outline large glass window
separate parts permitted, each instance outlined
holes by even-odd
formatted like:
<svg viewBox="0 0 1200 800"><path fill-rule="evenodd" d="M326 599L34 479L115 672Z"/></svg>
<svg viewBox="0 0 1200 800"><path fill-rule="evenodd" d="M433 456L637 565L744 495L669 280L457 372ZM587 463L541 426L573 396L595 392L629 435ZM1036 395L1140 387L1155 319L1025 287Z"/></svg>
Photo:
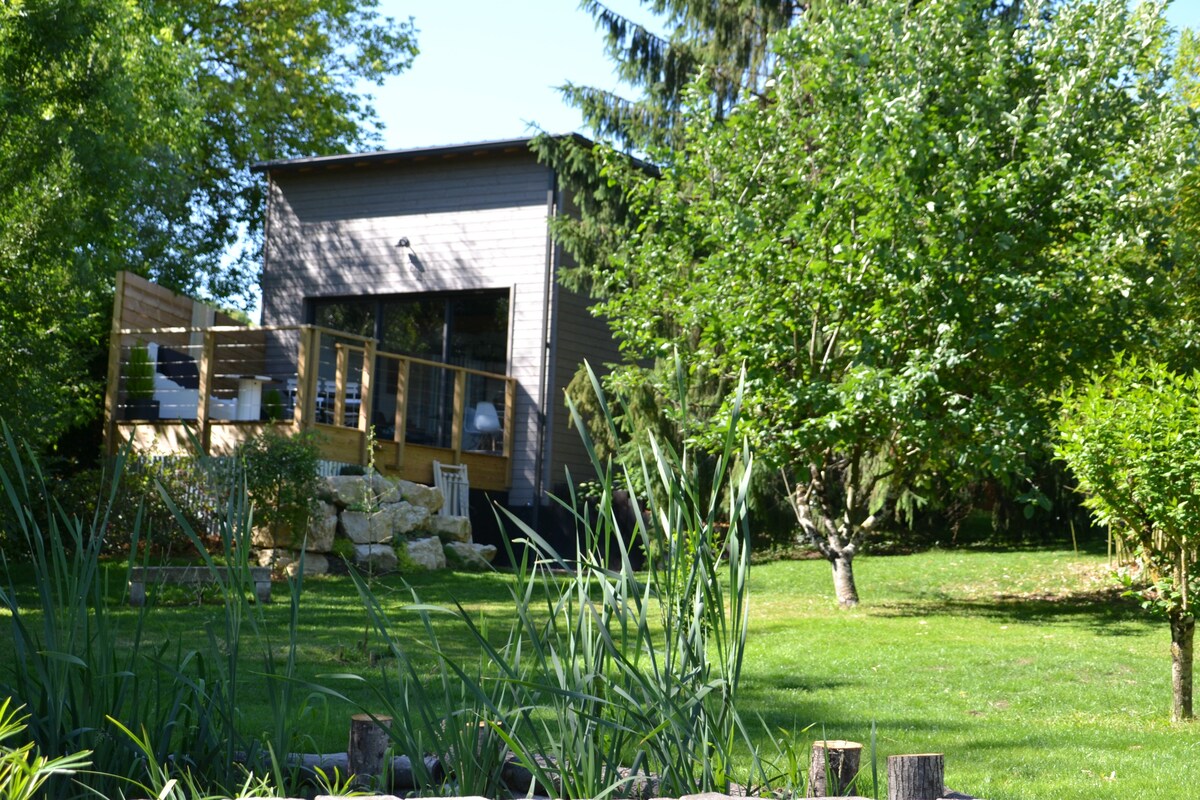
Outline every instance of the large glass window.
<svg viewBox="0 0 1200 800"><path fill-rule="evenodd" d="M316 325L378 339L380 352L411 356L435 362L501 374L507 373L509 306L508 291L490 291L420 294L371 298L311 299L310 318ZM453 407L453 372L422 365L411 366L407 386L406 441L445 447L451 446ZM373 395L373 422L381 439L393 438L400 362L382 355L377 361ZM467 409L500 405L502 413L503 390L486 386L490 382L482 379L467 382ZM332 379L333 352L321 354L321 378ZM469 429L474 418L467 414L465 426Z"/></svg>

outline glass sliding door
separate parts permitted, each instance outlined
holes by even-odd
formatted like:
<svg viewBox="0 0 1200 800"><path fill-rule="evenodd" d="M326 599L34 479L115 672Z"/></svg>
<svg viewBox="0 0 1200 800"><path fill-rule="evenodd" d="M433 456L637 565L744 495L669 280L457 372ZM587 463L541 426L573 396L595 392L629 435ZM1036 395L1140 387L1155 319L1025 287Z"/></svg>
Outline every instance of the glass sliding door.
<svg viewBox="0 0 1200 800"><path fill-rule="evenodd" d="M491 290L356 298L316 299L309 300L310 318L317 325L377 338L380 351L410 356L434 362L497 373L507 374L509 307L508 290ZM408 374L405 431L405 441L442 447L452 447L454 372L414 363ZM377 360L372 420L381 439L393 439L399 364L393 359ZM472 429L476 414L487 423L493 408L502 420L504 395L491 385L494 381L468 380L463 422L466 430Z"/></svg>

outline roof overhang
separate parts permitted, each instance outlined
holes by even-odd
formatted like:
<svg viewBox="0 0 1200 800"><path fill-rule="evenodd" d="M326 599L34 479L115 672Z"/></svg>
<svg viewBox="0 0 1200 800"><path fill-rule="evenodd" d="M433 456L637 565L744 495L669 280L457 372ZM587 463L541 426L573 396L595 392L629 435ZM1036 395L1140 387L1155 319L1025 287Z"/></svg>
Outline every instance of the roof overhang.
<svg viewBox="0 0 1200 800"><path fill-rule="evenodd" d="M521 138L394 150L376 151L258 162L251 166L251 171L258 173L305 172L409 163L414 162L503 155L530 154L530 145L534 137ZM578 134L555 135L555 138L573 138L579 143L588 146L594 144L588 139Z"/></svg>

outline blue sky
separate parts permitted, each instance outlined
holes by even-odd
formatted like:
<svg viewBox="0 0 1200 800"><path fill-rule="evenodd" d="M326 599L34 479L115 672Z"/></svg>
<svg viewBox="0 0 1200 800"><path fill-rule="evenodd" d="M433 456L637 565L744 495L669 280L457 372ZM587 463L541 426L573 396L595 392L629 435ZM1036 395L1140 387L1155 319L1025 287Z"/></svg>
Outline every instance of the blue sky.
<svg viewBox="0 0 1200 800"><path fill-rule="evenodd" d="M590 16L579 9L577 0L455 0L381 0L383 14L399 18L415 17L421 51L410 71L388 80L382 88L371 87L383 125L383 146L393 149L520 137L534 131L531 124L555 133L583 130L578 113L564 105L555 87L567 81L613 89L620 87L604 54L602 36L594 28ZM1175 0L1167 14L1174 26L1200 28L1200 0ZM636 0L607 0L606 5L637 20L652 21Z"/></svg>

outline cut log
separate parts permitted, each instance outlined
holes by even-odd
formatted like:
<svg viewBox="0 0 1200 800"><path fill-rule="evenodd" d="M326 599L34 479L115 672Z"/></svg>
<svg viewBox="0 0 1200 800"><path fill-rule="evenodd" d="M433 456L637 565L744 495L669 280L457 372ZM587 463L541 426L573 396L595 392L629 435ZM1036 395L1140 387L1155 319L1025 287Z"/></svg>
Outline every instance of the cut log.
<svg viewBox="0 0 1200 800"><path fill-rule="evenodd" d="M384 772L385 758L391 744L389 731L392 721L391 717L366 714L356 714L351 717L348 751L348 767L351 774L357 776L360 781L376 785Z"/></svg>
<svg viewBox="0 0 1200 800"><path fill-rule="evenodd" d="M907 755L889 756L887 762L888 800L937 800L943 796L945 790L944 779L944 754L911 754Z"/></svg>
<svg viewBox="0 0 1200 800"><path fill-rule="evenodd" d="M845 796L849 791L860 768L862 747L861 743L839 740L820 740L814 742L812 746L807 797L836 797Z"/></svg>

